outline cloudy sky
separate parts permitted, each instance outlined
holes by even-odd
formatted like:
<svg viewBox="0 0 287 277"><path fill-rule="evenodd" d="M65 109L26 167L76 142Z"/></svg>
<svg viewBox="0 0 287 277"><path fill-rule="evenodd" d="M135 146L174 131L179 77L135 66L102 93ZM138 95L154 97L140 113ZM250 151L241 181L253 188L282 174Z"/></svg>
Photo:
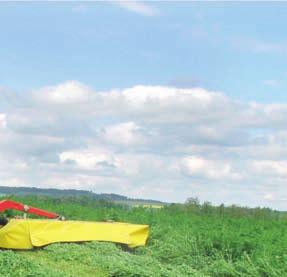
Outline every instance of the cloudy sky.
<svg viewBox="0 0 287 277"><path fill-rule="evenodd" d="M168 201L181 202L191 196L215 203L238 204L252 206L267 206L279 209L287 209L287 68L286 3L218 3L126 2L101 3L0 3L0 185L88 189L97 192L120 193L131 197L150 198Z"/></svg>

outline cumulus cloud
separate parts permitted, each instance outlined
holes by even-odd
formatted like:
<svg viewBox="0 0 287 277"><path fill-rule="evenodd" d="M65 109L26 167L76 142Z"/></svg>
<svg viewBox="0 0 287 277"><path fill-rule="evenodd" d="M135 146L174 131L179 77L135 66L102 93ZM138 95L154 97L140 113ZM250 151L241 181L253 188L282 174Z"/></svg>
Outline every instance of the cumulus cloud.
<svg viewBox="0 0 287 277"><path fill-rule="evenodd" d="M38 91L37 92L37 96L38 96L40 100L50 102L54 104L73 104L84 103L89 100L91 93L89 88L76 81L68 81L66 83L54 86L46 87Z"/></svg>
<svg viewBox="0 0 287 277"><path fill-rule="evenodd" d="M85 169L92 170L101 169L104 167L115 167L117 163L117 161L111 153L106 152L99 150L98 151L94 150L94 151L85 150L83 151L71 151L63 152L59 155L60 161L60 162L65 163L69 163L73 162L81 169Z"/></svg>
<svg viewBox="0 0 287 277"><path fill-rule="evenodd" d="M193 156L189 156L191 157L186 157L181 160L180 165L181 170L185 173L191 176L195 176L211 179L223 180L227 178L228 179L240 179L241 177L239 173L233 172L232 168L230 163L223 161L214 161L205 159L201 157Z"/></svg>
<svg viewBox="0 0 287 277"><path fill-rule="evenodd" d="M140 128L136 123L132 122L126 122L114 125L105 127L103 131L103 138L107 141L116 144L128 146L130 145L142 143L144 142L144 139L140 132Z"/></svg>
<svg viewBox="0 0 287 277"><path fill-rule="evenodd" d="M0 127L2 128L6 128L7 126L7 118L6 114L0 114Z"/></svg>
<svg viewBox="0 0 287 277"><path fill-rule="evenodd" d="M252 164L253 167L256 172L262 175L274 175L278 177L287 177L287 170L286 172L287 165L287 161L269 160L256 160L258 161L253 161Z"/></svg>
<svg viewBox="0 0 287 277"><path fill-rule="evenodd" d="M68 81L63 83L45 87L31 92L17 93L1 89L0 100L4 103L0 115L0 150L2 154L0 161L0 175L3 185L26 185L79 188L91 189L97 192L111 192L125 194L129 196L153 198L170 201L183 201L189 196L198 196L202 199L216 203L240 203L246 205L268 205L282 209L287 207L281 199L287 198L285 190L287 143L287 103L276 103L262 104L255 102L246 103L235 100L218 91L212 91L202 88L185 88L138 85L130 88L101 91L76 81Z"/></svg>
<svg viewBox="0 0 287 277"><path fill-rule="evenodd" d="M274 195L271 193L267 193L264 195L264 199L270 201L274 200Z"/></svg>

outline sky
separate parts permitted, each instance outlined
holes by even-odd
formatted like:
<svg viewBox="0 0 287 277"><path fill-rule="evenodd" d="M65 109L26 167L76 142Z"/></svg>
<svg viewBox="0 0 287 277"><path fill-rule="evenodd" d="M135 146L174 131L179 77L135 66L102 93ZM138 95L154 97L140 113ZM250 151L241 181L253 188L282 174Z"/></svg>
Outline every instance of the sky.
<svg viewBox="0 0 287 277"><path fill-rule="evenodd" d="M287 21L287 2L172 2L113 1L107 2L0 2L0 185L85 189L100 193L118 193L131 197L162 200L172 202L183 202L189 197L198 197L201 201L249 206L265 206L282 210L287 210L287 93L287 36L285 28Z"/></svg>

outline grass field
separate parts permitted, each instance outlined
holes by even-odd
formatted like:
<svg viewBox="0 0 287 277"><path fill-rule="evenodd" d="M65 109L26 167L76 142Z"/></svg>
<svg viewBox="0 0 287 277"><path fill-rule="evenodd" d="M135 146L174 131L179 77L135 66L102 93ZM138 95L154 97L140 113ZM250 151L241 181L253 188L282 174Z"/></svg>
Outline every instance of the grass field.
<svg viewBox="0 0 287 277"><path fill-rule="evenodd" d="M185 205L171 205L160 209L144 208L134 208L116 205L105 201L94 201L88 198L65 198L59 199L32 197L25 197L17 200L62 214L69 219L94 220L113 220L149 224L151 228L151 233L147 246L130 251L117 244L100 242L91 242L75 244L54 244L41 249L30 251L16 251L6 250L0 251L0 276L287 276L287 219L284 213L275 212L268 209L254 209L240 208L235 206L229 207L220 206L214 207L208 204L199 205L196 201L191 201Z"/></svg>

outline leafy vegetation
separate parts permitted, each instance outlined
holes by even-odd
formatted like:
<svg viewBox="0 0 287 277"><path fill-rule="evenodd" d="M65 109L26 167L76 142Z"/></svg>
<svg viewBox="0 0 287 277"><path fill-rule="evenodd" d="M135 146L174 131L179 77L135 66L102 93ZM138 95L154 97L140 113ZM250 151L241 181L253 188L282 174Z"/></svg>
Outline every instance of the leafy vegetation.
<svg viewBox="0 0 287 277"><path fill-rule="evenodd" d="M200 204L197 199L189 199L185 205L174 204L158 209L125 206L112 203L105 200L97 200L87 197L66 197L62 198L34 197L25 196L13 198L26 203L59 213L70 219L93 220L113 220L149 224L151 228L150 238L146 247L130 250L120 245L103 242L95 242L60 244L53 244L44 248L31 251L16 251L6 250L0 251L0 276L287 276L287 214L267 209L251 209L235 206L227 207L223 205L215 207L208 203Z"/></svg>

